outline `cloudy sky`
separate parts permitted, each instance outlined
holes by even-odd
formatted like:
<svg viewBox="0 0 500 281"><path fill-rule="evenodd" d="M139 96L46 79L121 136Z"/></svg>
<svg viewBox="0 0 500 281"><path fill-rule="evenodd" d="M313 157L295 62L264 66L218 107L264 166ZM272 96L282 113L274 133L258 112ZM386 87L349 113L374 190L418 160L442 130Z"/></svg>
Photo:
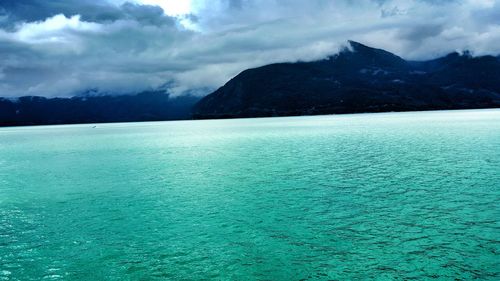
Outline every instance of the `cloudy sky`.
<svg viewBox="0 0 500 281"><path fill-rule="evenodd" d="M457 50L470 49L475 55L500 54L500 0L253 0L0 0L0 97L14 97L26 95L63 96L77 95L91 89L104 93L120 94L167 87L175 94L190 92L202 94L220 86L244 69L274 62L320 59L336 52L349 39L391 51L407 59L425 59L432 58Z"/></svg>

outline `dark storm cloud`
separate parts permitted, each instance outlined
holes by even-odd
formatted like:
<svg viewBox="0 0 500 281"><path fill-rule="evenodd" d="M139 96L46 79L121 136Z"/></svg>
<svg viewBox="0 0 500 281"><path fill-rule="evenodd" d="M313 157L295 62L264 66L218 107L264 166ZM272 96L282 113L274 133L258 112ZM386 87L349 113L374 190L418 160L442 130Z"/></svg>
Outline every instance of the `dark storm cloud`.
<svg viewBox="0 0 500 281"><path fill-rule="evenodd" d="M96 21L111 20L115 20L121 16L120 9L117 7L108 3L96 3L95 1L61 0L53 0L49 1L43 0L22 0L18 1L6 0L1 0L0 5L4 11L6 11L10 18L11 22L24 21L32 22L33 21L39 21L59 14L63 14L70 16L80 14L84 20Z"/></svg>
<svg viewBox="0 0 500 281"><path fill-rule="evenodd" d="M63 14L69 17L76 15L80 15L82 21L96 22L101 23L110 22L122 19L133 19L143 23L160 25L161 24L171 24L175 23L174 19L165 15L162 9L158 6L140 5L126 2L121 5L115 5L110 2L90 0L18 0L14 1L10 0L0 0L0 7L2 7L4 12L9 18L10 24L22 21L32 22L35 21L41 21L59 14Z"/></svg>
<svg viewBox="0 0 500 281"><path fill-rule="evenodd" d="M457 50L470 49L476 54L500 53L500 0L361 0L357 1L349 0L174 0L132 0L128 2L121 0L98 1L80 0L0 0L0 96L40 95L55 96L73 95L91 89L114 93L127 93L169 84L177 94L198 89L215 89L243 69L273 62L319 59L336 52L348 38L388 50L410 59L427 59ZM168 16L161 7L143 3L156 3L168 8L168 3L180 4L191 1L191 11L184 15Z"/></svg>

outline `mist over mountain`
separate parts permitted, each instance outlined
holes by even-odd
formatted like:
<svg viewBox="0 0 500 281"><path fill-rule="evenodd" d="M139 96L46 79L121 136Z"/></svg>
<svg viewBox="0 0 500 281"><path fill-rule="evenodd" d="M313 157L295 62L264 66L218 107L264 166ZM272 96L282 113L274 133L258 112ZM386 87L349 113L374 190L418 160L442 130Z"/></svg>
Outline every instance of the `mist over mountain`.
<svg viewBox="0 0 500 281"><path fill-rule="evenodd" d="M169 80L176 84L170 91L176 96L193 89L216 89L243 70L273 63L320 60L338 51L349 38L396 53L409 60L426 60L446 55L452 51L468 49L475 55L500 54L500 0L319 0L74 0L0 0L0 97L17 98L22 96L71 97L92 88L117 95L136 93L157 88Z"/></svg>
<svg viewBox="0 0 500 281"><path fill-rule="evenodd" d="M491 56L474 57L468 52L460 53L452 53L444 57L427 61L408 61L384 50L372 48L351 40L348 46L338 54L331 56L326 59L313 62L281 63L245 70L216 91L202 99L193 109L193 117L201 119L210 118L258 117L323 114L426 110L483 108L500 107L500 62L497 57Z"/></svg>

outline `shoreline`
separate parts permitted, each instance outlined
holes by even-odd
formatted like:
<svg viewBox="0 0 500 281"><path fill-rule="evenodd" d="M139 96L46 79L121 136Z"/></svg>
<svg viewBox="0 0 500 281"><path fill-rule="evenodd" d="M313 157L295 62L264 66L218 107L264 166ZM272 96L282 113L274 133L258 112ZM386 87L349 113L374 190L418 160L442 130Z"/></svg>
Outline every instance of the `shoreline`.
<svg viewBox="0 0 500 281"><path fill-rule="evenodd" d="M251 117L218 118L196 119L157 120L147 121L122 121L112 122L90 123L72 123L50 124L42 124L12 125L4 125L0 126L0 130L10 128L28 128L32 127L34 128L72 126L92 126L96 128L100 125L119 124L130 124L134 123L139 124L169 122L167 123L182 122L213 121L232 120L251 120L255 119L296 118L308 117L350 116L375 115L390 114L413 113L423 112L428 113L434 112L436 113L443 112L472 111L500 111L500 107L477 108L455 109L437 109L421 110L399 111L371 112L347 113L324 114L304 115L273 116Z"/></svg>

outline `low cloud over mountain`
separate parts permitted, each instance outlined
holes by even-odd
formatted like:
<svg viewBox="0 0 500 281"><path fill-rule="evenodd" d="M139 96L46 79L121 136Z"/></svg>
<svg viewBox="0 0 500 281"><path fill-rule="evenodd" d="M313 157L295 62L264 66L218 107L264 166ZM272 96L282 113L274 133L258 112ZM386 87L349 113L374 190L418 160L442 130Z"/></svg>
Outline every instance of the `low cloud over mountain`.
<svg viewBox="0 0 500 281"><path fill-rule="evenodd" d="M11 97L30 95L52 96L73 96L91 89L98 89L102 92L120 94L133 93L157 88L169 83L173 95L195 90L202 94L217 88L244 69L275 62L321 59L338 51L343 43L350 38L400 54L407 59L429 59L454 51L471 50L474 55L500 54L500 0L460 0L440 1L408 0L396 1L386 0L338 1L316 0L307 1L291 0L217 0L213 1L191 0L150 0L122 1L56 0L52 1L34 0L0 0L0 96Z"/></svg>

